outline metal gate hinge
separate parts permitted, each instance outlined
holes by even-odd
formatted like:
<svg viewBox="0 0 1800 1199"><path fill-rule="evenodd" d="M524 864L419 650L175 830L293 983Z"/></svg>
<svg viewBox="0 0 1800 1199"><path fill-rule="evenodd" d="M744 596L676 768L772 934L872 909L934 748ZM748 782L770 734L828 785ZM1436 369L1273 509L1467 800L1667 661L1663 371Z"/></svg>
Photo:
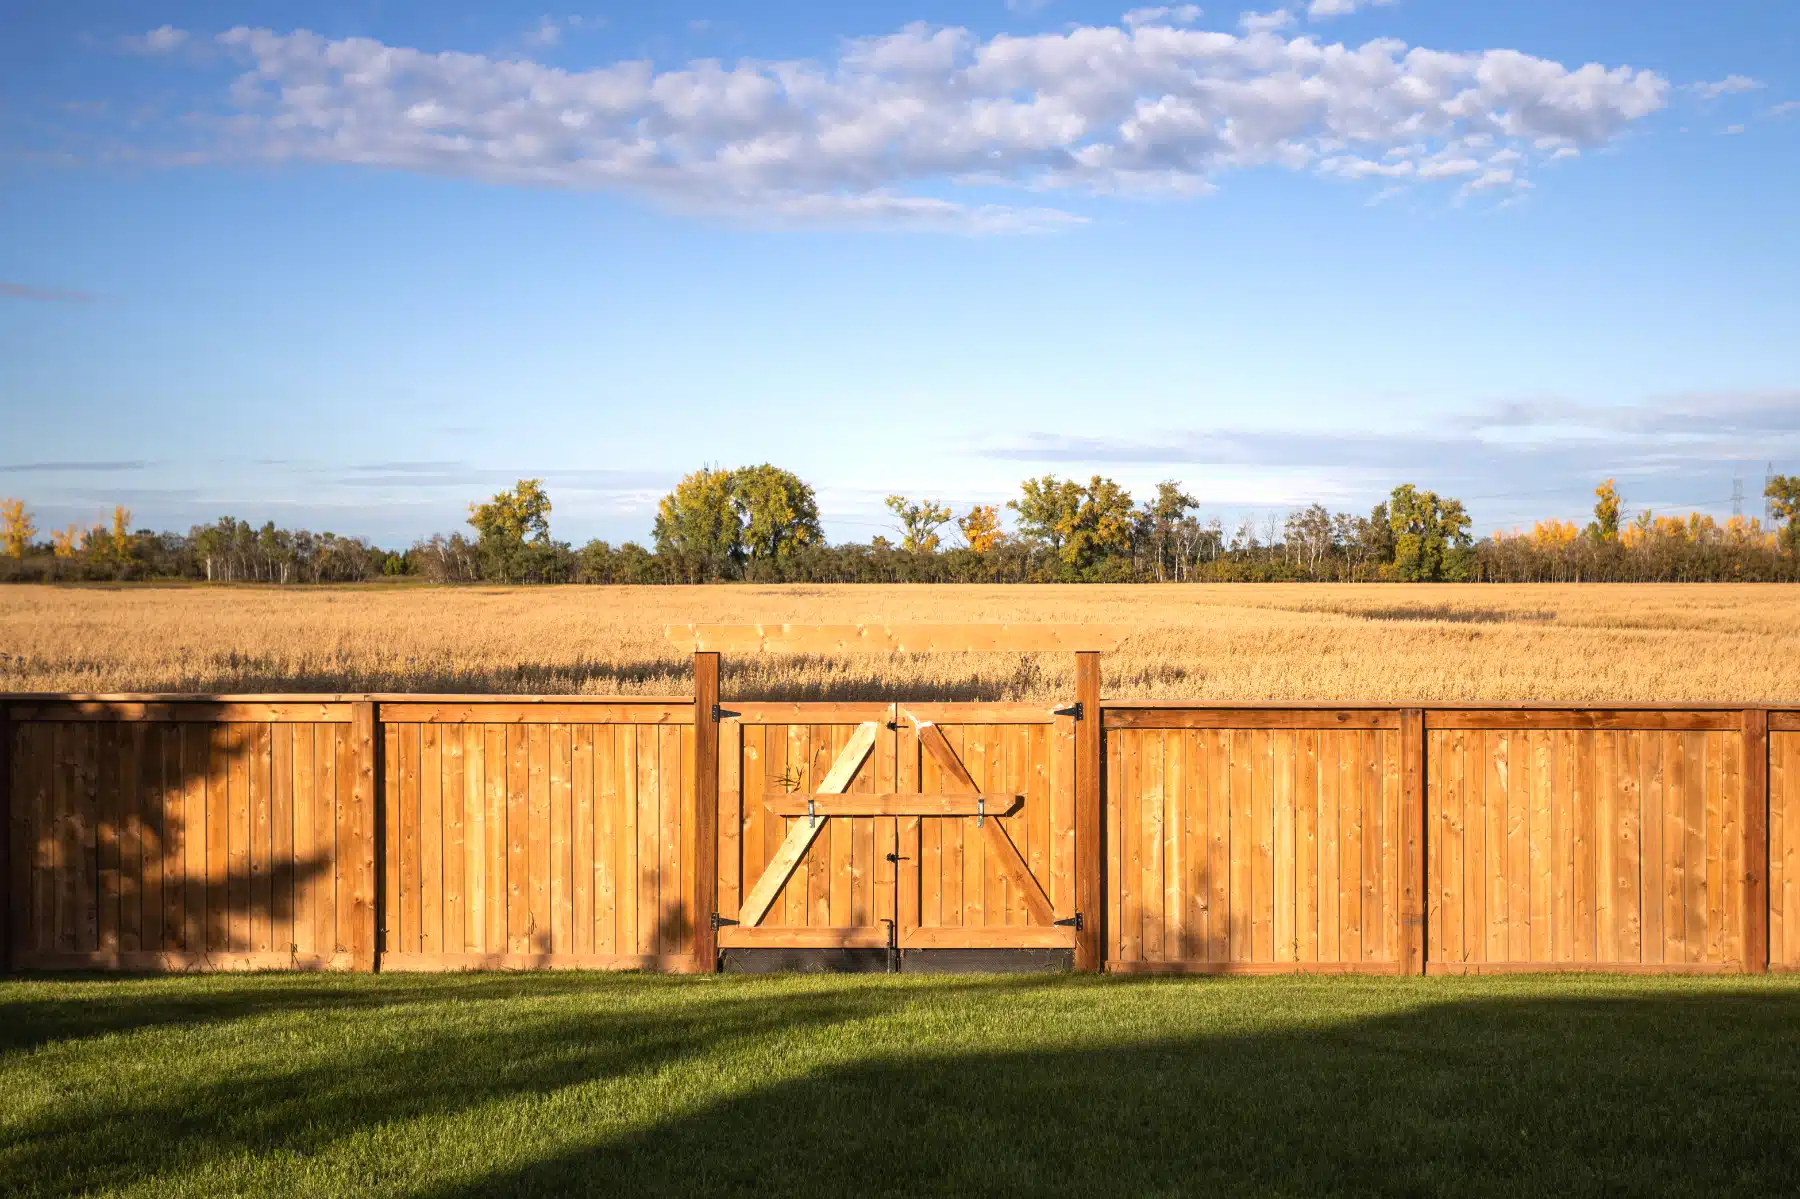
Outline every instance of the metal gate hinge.
<svg viewBox="0 0 1800 1199"><path fill-rule="evenodd" d="M710 923L712 930L716 933L721 927L732 926L736 926L740 923L736 920L722 917L716 912L711 915Z"/></svg>
<svg viewBox="0 0 1800 1199"><path fill-rule="evenodd" d="M711 718L715 723L726 718L736 718L741 716L740 712L723 709L719 704L714 703L711 710Z"/></svg>
<svg viewBox="0 0 1800 1199"><path fill-rule="evenodd" d="M1052 714L1056 716L1072 716L1076 721L1084 720L1084 706L1082 702L1077 702L1072 707L1054 710Z"/></svg>
<svg viewBox="0 0 1800 1199"><path fill-rule="evenodd" d="M1053 922L1054 926L1061 927L1072 927L1078 932L1083 931L1083 918L1082 913L1077 912L1073 917L1061 920L1057 920Z"/></svg>

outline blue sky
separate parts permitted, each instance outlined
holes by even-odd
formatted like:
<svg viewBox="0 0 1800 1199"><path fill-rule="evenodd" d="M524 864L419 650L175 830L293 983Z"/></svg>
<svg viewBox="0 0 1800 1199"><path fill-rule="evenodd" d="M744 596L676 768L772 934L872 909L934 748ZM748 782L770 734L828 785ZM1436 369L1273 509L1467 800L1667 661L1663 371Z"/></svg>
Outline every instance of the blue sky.
<svg viewBox="0 0 1800 1199"><path fill-rule="evenodd" d="M1314 501L1362 511L1401 480L1467 497L1479 531L1586 513L1596 479L1617 475L1629 506L1727 511L1737 476L1757 513L1765 462L1800 471L1800 207L1800 6L1789 2L1299 0L1273 12L1185 4L1133 10L1064 0L654 5L0 3L0 493L27 497L45 528L129 504L141 525L179 528L226 512L401 543L460 524L467 503L524 474L546 479L559 538L647 538L656 497L693 466L776 461L815 484L834 541L880 533L889 491L968 503L1006 500L1026 475L1107 473L1140 492L1175 477L1226 522Z"/></svg>

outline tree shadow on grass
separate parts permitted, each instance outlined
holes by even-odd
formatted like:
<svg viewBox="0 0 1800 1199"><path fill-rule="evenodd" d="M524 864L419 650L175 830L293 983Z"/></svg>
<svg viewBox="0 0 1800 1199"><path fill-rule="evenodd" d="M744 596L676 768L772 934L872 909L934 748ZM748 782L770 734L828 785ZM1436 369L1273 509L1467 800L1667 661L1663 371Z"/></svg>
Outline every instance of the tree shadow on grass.
<svg viewBox="0 0 1800 1199"><path fill-rule="evenodd" d="M1062 1020L1080 1048L1009 1049L1002 1030L991 1050L934 1052L930 1036L872 1031L921 998L908 987L827 980L760 990L708 981L480 976L369 988L293 989L293 1011L321 1017L284 1026L295 1050L188 1074L179 1084L68 1097L6 1121L0 1147L0 1188L55 1194L166 1183L197 1168L254 1155L305 1160L365 1131L430 1140L430 1122L509 1104L507 1121L530 1120L556 1150L469 1182L418 1175L381 1177L387 1189L431 1195L1070 1193L1774 1193L1791 1190L1800 1168L1800 992L1752 988L1551 998L1495 995L1338 1019L1332 990L1267 993L1296 1012L1277 1032L1201 1031L1221 1001L1239 1030L1246 1010L1217 984L978 978L938 983L927 995L932 1006L967 1003L1023 1020L1026 1032ZM760 1083L633 1135L605 1140L598 1097L566 1091L560 1116L518 1102L601 1081L630 1079L646 1101L678 1070L719 1065L748 1044L776 1045L808 1072ZM283 1034L248 1020L283 1013L241 979L197 1018L230 1025L224 1038ZM1146 987L1181 1032L1120 1041L1108 1018ZM104 1030L79 1011L59 1019L32 1008L40 1042ZM195 1013L169 1008L160 1017L182 1023ZM485 1012L464 1005L513 1001Z"/></svg>
<svg viewBox="0 0 1800 1199"><path fill-rule="evenodd" d="M286 1025L295 1051L272 1070L267 1055L252 1065L224 1059L201 1079L129 1091L72 1091L53 1106L0 1122L0 1193L75 1194L98 1188L124 1189L241 1154L313 1155L350 1135L382 1125L453 1116L484 1105L628 1075L647 1076L670 1064L759 1037L790 1035L880 1015L910 998L901 991L847 991L830 986L772 996L701 994L705 981L623 975L468 975L356 986L282 987L286 979L216 980L208 995L123 998L120 1004L141 1009L135 1017L108 1011L104 1001L33 1000L9 1003L0 1013L29 1030L13 1039L20 1046L54 1045L79 1037L166 1025L219 1026L266 1017L317 1016L328 1022ZM220 1033L224 1039L282 1035L281 1029L249 1026ZM470 1004L512 1000L511 1006L486 1016L472 1013ZM338 1044L331 1053L314 1052L322 1033Z"/></svg>
<svg viewBox="0 0 1800 1199"><path fill-rule="evenodd" d="M1071 1051L1005 1052L865 1062L755 1091L622 1141L592 1146L434 1195L1074 1193L1400 1193L1407 1194L1790 1193L1800 1182L1800 994L1745 993L1733 995L1477 1000L1274 1034L1198 1036Z"/></svg>
<svg viewBox="0 0 1800 1199"><path fill-rule="evenodd" d="M52 975L13 976L22 986L0 994L0 1054L26 1052L44 1045L169 1026L191 1028L271 1015L396 1008L415 1003L551 997L572 994L593 995L597 980L571 974L447 976L444 980L383 978L379 982L336 975L204 975L175 980L161 977L123 978L115 973L58 972ZM629 975L603 976L600 984L629 985ZM84 982L102 984L91 991L78 986Z"/></svg>

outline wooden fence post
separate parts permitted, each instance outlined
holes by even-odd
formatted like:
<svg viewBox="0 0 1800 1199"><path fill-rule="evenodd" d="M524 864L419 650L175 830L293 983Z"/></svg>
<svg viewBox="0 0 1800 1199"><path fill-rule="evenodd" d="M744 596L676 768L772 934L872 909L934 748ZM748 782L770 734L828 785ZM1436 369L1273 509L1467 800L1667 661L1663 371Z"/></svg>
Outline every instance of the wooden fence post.
<svg viewBox="0 0 1800 1199"><path fill-rule="evenodd" d="M717 824L720 800L719 787L719 723L717 712L719 693L720 654L704 651L693 654L695 686L694 711L695 747L695 774L691 818L694 834L693 891L691 899L695 969L707 974L717 969L717 935L712 921L717 909L718 872L717 859Z"/></svg>
<svg viewBox="0 0 1800 1199"><path fill-rule="evenodd" d="M1076 729L1075 831L1076 835L1076 909L1083 922L1075 940L1075 969L1094 973L1104 967L1104 934L1103 869L1107 848L1103 842L1102 754L1104 741L1101 702L1100 654L1091 650L1076 653L1076 698L1081 710Z"/></svg>
<svg viewBox="0 0 1800 1199"><path fill-rule="evenodd" d="M355 833L349 851L352 882L353 925L351 951L355 971L374 973L379 965L378 938L381 896L379 885L378 854L386 837L380 819L379 769L376 703L363 700L352 705L351 737L355 768L351 797Z"/></svg>
<svg viewBox="0 0 1800 1199"><path fill-rule="evenodd" d="M0 975L9 972L11 967L13 914L11 908L12 895L18 885L19 869L13 858L11 833L14 818L12 794L12 748L13 730L9 708L0 700Z"/></svg>
<svg viewBox="0 0 1800 1199"><path fill-rule="evenodd" d="M1767 974L1770 957L1769 934L1769 826L1770 794L1768 710L1759 708L1743 712L1743 843L1745 920L1744 966L1747 973Z"/></svg>
<svg viewBox="0 0 1800 1199"><path fill-rule="evenodd" d="M1402 770L1400 869L1400 960L1403 972L1410 975L1424 974L1426 926L1424 900L1427 888L1425 839L1427 795L1426 750L1423 710L1403 709L1400 715Z"/></svg>

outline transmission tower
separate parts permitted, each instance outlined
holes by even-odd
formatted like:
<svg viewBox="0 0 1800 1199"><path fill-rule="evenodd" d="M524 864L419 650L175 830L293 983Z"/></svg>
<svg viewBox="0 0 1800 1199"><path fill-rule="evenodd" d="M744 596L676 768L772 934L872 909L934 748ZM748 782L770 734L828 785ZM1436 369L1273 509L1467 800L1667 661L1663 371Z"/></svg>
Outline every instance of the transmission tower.
<svg viewBox="0 0 1800 1199"><path fill-rule="evenodd" d="M1732 498L1732 514L1734 518L1742 519L1744 507L1744 490L1742 477L1740 475L1734 478Z"/></svg>

